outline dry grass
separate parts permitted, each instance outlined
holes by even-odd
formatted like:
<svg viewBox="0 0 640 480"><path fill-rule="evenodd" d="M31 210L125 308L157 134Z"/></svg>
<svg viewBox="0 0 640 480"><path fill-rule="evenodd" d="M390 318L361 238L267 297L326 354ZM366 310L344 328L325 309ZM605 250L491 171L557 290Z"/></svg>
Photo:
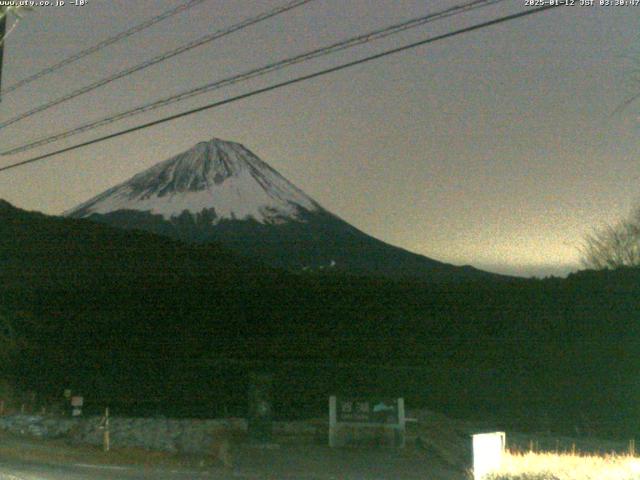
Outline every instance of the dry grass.
<svg viewBox="0 0 640 480"><path fill-rule="evenodd" d="M506 453L499 471L489 477L490 480L640 480L640 458L624 455L608 455L602 456L573 454L539 453L529 452L527 453Z"/></svg>

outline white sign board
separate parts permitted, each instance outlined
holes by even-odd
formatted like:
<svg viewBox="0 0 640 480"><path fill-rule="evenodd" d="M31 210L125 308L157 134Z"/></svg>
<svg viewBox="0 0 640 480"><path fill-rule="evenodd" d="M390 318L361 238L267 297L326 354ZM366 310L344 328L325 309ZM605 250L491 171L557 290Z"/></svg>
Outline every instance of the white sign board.
<svg viewBox="0 0 640 480"><path fill-rule="evenodd" d="M333 447L344 446L350 443L347 437L364 437L356 432L366 430L379 436L378 440L383 440L387 437L391 438L396 447L405 447L405 411L403 398L394 399L357 399L331 396L329 400L329 445ZM350 433L346 436L341 434L346 432Z"/></svg>
<svg viewBox="0 0 640 480"><path fill-rule="evenodd" d="M491 433L477 434L472 436L473 440L473 464L474 480L484 480L487 475L498 470L501 466L502 458L505 450L506 440L504 432L495 432Z"/></svg>

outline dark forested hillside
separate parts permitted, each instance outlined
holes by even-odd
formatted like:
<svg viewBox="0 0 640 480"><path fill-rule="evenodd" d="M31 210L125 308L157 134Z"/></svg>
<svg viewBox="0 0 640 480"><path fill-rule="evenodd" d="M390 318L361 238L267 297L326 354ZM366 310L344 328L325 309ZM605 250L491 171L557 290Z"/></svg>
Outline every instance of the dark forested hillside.
<svg viewBox="0 0 640 480"><path fill-rule="evenodd" d="M323 413L330 392L401 394L410 405L423 405L460 416L481 416L526 427L570 430L576 427L621 435L638 427L640 391L637 375L639 353L640 271L631 269L613 272L584 272L562 279L438 284L336 275L294 275L273 270L236 256L216 245L190 246L146 233L119 230L87 221L56 218L18 210L5 203L0 206L0 313L9 318L27 345L7 376L51 399L70 386L85 395L90 406L112 405L116 412L162 414L205 415L243 412L247 371L263 368L274 373L277 412L281 417Z"/></svg>

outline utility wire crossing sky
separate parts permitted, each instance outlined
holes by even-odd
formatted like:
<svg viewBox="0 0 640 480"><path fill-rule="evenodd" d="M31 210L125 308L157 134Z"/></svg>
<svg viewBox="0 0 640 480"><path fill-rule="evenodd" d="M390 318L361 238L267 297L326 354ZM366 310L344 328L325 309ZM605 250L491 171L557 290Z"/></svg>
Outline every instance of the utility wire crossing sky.
<svg viewBox="0 0 640 480"><path fill-rule="evenodd" d="M309 80L386 56L447 38L515 19L540 12L552 8L556 8L556 5L551 6L539 7L533 10L503 17L459 30L397 48L318 72L293 79L246 93L241 95L164 118L138 126L63 149L0 168L0 172L18 167L70 151L124 135L209 109L222 106L232 102L244 99L303 81Z"/></svg>
<svg viewBox="0 0 640 480"><path fill-rule="evenodd" d="M75 54L68 57L29 76L28 77L16 82L10 86L2 89L2 93L6 94L16 90L77 61L85 57L95 53L119 41L121 41L175 15L179 14L204 2L209 0L189 0L135 26L117 34Z"/></svg>
<svg viewBox="0 0 640 480"><path fill-rule="evenodd" d="M104 126L119 120L144 113L177 102L246 80L268 74L274 71L316 58L336 53L344 49L351 48L399 33L405 30L418 27L427 23L451 16L460 14L473 9L485 7L506 0L475 0L475 1L453 7L434 13L360 35L332 44L328 46L298 55L255 69L245 72L170 96L106 118L77 127L72 130L41 139L1 152L0 155L10 155L25 151ZM355 63L356 65L407 49L403 48L376 55L372 58L368 57ZM515 18L535 13L541 10L537 9L517 14ZM409 45L407 48L413 48L434 41L428 38L425 42L419 42L415 45ZM483 28L494 23L477 25L472 29ZM467 33L463 32L453 32L443 38L460 33ZM338 69L348 68L352 63ZM552 7L542 7L543 10ZM505 19L510 20L512 15Z"/></svg>

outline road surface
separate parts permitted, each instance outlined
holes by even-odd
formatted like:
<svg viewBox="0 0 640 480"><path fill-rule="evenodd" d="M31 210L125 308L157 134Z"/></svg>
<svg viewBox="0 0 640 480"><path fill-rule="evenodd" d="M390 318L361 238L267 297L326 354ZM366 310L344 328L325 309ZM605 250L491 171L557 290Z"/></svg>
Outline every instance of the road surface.
<svg viewBox="0 0 640 480"><path fill-rule="evenodd" d="M0 441L0 467L0 480L189 480L369 480L462 480L467 477L458 469L451 469L428 454L407 449L400 451L392 449L331 449L326 446L314 445L283 445L268 449L245 446L238 453L236 467L231 469L213 465L198 467L200 463L193 460L185 466L147 462L149 466L105 464L94 458L78 456L73 447L51 442L35 441L24 438L4 437Z"/></svg>
<svg viewBox="0 0 640 480"><path fill-rule="evenodd" d="M234 476L231 472L219 471L209 471L181 470L168 468L163 470L139 467L128 467L104 465L74 464L64 465L54 464L34 463L21 461L0 459L0 480L125 480L140 480L147 479L168 480L209 479L224 480L236 478L242 478L242 476Z"/></svg>

